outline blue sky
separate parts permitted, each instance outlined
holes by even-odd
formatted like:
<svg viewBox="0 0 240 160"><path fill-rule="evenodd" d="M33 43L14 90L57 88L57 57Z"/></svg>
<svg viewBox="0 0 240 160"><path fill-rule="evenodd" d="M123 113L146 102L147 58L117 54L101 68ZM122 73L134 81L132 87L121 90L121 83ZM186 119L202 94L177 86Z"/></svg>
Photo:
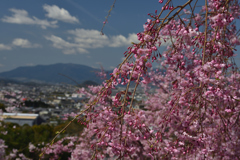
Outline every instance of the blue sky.
<svg viewBox="0 0 240 160"><path fill-rule="evenodd" d="M105 69L112 69L122 62L123 54L131 44L131 42L136 41L136 33L141 32L144 24L148 18L148 14L153 12L161 7L157 0L151 2L144 0L135 1L125 0L117 0L115 6L103 31L105 35L101 37L100 33L103 23L112 4L113 0L51 0L20 0L6 0L0 4L0 28L1 32L0 43L0 72L7 71L20 66L30 66L42 64L69 63L83 64L93 67L98 67L101 63Z"/></svg>
<svg viewBox="0 0 240 160"><path fill-rule="evenodd" d="M43 65L59 63L72 63L81 64L93 67L99 68L100 64L107 70L112 69L122 62L123 54L132 43L137 41L136 33L143 31L143 25L149 17L147 14L152 13L156 10L160 11L162 6L157 0L117 0L115 6L103 31L105 35L101 37L100 32L105 18L114 0L33 0L6 0L1 2L0 9L0 28L1 32L0 43L0 72L11 70L20 66L32 66L41 64ZM174 5L179 5L175 3Z"/></svg>

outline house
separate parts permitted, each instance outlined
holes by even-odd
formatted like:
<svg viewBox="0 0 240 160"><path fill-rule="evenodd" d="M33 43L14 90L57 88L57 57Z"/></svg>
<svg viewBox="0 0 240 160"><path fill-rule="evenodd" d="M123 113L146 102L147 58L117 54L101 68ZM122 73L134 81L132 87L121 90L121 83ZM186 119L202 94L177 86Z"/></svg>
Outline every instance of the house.
<svg viewBox="0 0 240 160"><path fill-rule="evenodd" d="M16 123L22 126L22 125L27 124L30 126L35 125L39 125L44 122L46 121L40 117L39 114L35 114L21 113L3 113L2 116L4 122L7 122Z"/></svg>

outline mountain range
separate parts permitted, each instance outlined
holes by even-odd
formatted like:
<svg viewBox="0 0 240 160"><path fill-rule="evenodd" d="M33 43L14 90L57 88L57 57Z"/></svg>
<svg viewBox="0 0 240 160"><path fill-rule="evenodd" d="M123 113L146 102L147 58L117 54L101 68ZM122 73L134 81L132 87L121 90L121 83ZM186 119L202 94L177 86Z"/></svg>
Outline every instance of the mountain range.
<svg viewBox="0 0 240 160"><path fill-rule="evenodd" d="M58 63L56 64L49 65L45 65L29 66L19 67L10 71L0 73L0 77L1 79L5 79L16 80L22 82L30 82L51 83L61 83L74 84L74 85L82 83L86 81L90 80L97 83L101 83L103 81L100 77L96 76L96 72L100 71L100 69L96 69L88 66L78 64L66 63L68 64Z"/></svg>

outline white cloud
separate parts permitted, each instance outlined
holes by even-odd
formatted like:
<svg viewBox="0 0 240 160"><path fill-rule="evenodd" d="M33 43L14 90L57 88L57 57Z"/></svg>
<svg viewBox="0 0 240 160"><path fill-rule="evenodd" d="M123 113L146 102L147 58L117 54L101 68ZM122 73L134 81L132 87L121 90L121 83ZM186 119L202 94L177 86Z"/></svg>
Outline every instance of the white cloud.
<svg viewBox="0 0 240 160"><path fill-rule="evenodd" d="M72 44L66 41L59 37L52 35L49 37L45 37L46 39L52 41L53 42L53 46L56 48L60 49L72 47L75 47L75 44Z"/></svg>
<svg viewBox="0 0 240 160"><path fill-rule="evenodd" d="M136 42L134 43L138 42L137 35L135 34L129 34L128 37L123 37L125 36L121 35L110 37L112 43L109 44L110 47L117 47L131 45L132 42Z"/></svg>
<svg viewBox="0 0 240 160"><path fill-rule="evenodd" d="M138 42L137 35L133 33L128 35L128 37L124 37L123 35L111 36L109 37L105 35L101 35L101 32L97 30L96 30L76 29L74 30L67 31L74 36L74 41L79 44L80 44L86 48L99 48L107 46L110 47L118 47L127 46L131 45L131 42Z"/></svg>
<svg viewBox="0 0 240 160"><path fill-rule="evenodd" d="M13 40L12 45L15 46L23 48L35 48L42 47L38 44L33 44L26 39L18 38L17 38Z"/></svg>
<svg viewBox="0 0 240 160"><path fill-rule="evenodd" d="M59 27L55 24L57 24L57 21L53 21L41 20L33 16L34 17L31 17L29 16L27 11L19 9L17 9L11 8L13 9L8 9L13 13L12 16L4 16L4 18L2 18L2 20L3 22L19 24L35 25L39 25L41 28L46 29L48 27L54 28Z"/></svg>
<svg viewBox="0 0 240 160"><path fill-rule="evenodd" d="M11 50L12 49L11 46L3 44L0 44L0 50Z"/></svg>
<svg viewBox="0 0 240 160"><path fill-rule="evenodd" d="M133 42L137 42L137 35L133 33L128 35L128 37L122 36L124 35L110 36L102 35L101 36L100 31L96 30L78 29L74 29L76 30L69 30L68 33L72 36L67 38L69 40L67 41L65 40L60 37L53 35L45 37L48 40L52 41L55 48L62 49L64 54L87 53L88 53L87 49L92 49L106 47L117 47L130 46L132 41Z"/></svg>
<svg viewBox="0 0 240 160"><path fill-rule="evenodd" d="M12 49L17 47L24 48L37 48L41 47L41 45L34 43L36 44L31 43L29 40L20 38L15 38L12 42L11 44L0 44L0 50L12 50Z"/></svg>
<svg viewBox="0 0 240 160"><path fill-rule="evenodd" d="M67 10L63 8L59 8L58 6L54 5L51 6L46 4L44 6L43 4L43 9L47 12L46 16L49 18L55 19L61 21L69 23L79 23L79 20L75 17L70 15L70 14Z"/></svg>
<svg viewBox="0 0 240 160"><path fill-rule="evenodd" d="M53 35L49 36L44 37L48 40L53 42L53 47L60 49L63 49L63 53L66 54L75 54L76 52L83 53L88 53L88 51L83 48L81 48L78 44L74 43L71 43L64 40L60 37L54 36L56 35Z"/></svg>
<svg viewBox="0 0 240 160"><path fill-rule="evenodd" d="M80 53L89 53L86 49L82 48L79 48L78 46L77 51Z"/></svg>
<svg viewBox="0 0 240 160"><path fill-rule="evenodd" d="M72 30L68 31L74 38L73 38L75 43L79 45L80 47L87 48L101 48L109 44L109 39L106 35L102 35L101 36L100 31L96 30L76 29L76 30Z"/></svg>

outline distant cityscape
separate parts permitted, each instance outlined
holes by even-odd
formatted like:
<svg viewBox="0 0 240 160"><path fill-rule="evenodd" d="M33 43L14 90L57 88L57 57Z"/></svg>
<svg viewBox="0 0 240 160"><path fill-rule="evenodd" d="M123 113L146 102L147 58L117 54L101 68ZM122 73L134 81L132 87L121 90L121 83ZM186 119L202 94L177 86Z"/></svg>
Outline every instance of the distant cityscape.
<svg viewBox="0 0 240 160"><path fill-rule="evenodd" d="M46 123L49 124L58 125L58 120L62 120L65 116L63 115L74 113L78 113L82 110L84 105L88 102L88 98L83 94L76 93L79 88L75 85L66 84L44 84L30 83L26 84L9 82L10 83L4 82L6 83L0 83L0 103L4 104L6 107L10 107L18 105L24 102L26 104L19 107L17 106L15 112L20 113L14 116L6 113L4 114L5 121L13 122L22 125L25 123L29 124L29 125ZM141 105L143 97L143 90L140 88L135 96L134 108L139 108ZM112 92L112 96L116 95L117 92L124 90L124 87L116 89ZM31 113L34 118L30 118L25 116L30 116ZM133 87L128 90L133 91ZM36 122L37 118L39 120Z"/></svg>

